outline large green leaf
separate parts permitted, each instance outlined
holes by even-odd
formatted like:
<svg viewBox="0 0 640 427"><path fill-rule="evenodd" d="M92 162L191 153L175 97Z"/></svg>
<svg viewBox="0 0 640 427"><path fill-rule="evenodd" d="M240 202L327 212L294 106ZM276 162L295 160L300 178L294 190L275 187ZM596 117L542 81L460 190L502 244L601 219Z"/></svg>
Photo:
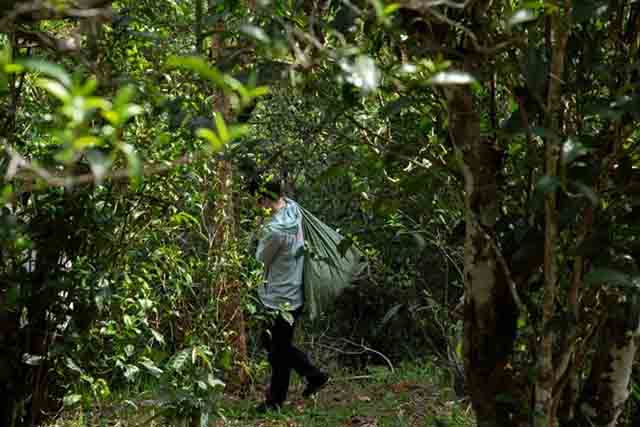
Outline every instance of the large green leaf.
<svg viewBox="0 0 640 427"><path fill-rule="evenodd" d="M66 87L70 87L72 84L71 78L64 68L59 65L43 60L33 58L35 59L21 59L16 61L16 63L33 72L40 73L53 78L57 80Z"/></svg>

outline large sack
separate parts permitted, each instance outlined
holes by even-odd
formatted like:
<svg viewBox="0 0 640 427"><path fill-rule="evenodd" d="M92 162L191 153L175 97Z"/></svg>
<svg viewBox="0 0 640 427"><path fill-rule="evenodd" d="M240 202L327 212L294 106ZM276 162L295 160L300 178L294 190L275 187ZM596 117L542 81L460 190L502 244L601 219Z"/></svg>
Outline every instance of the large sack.
<svg viewBox="0 0 640 427"><path fill-rule="evenodd" d="M305 209L300 206L303 218L302 222L305 242L304 253L304 272L303 276L305 300L305 310L311 319L315 319L332 305L337 297L357 279L364 271L366 267L366 262L362 253L354 246L349 247L344 254L340 253L339 246L344 237Z"/></svg>

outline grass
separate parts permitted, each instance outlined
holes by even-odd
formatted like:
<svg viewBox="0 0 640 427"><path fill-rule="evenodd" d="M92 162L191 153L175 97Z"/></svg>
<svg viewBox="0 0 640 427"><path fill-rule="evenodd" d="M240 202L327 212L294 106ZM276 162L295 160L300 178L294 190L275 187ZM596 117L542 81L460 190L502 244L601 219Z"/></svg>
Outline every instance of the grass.
<svg viewBox="0 0 640 427"><path fill-rule="evenodd" d="M247 397L242 399L235 396L223 396L217 416L209 421L209 427L334 427L362 427L449 426L464 427L474 425L472 412L467 402L456 398L443 373L430 363L406 365L398 366L393 373L386 368L368 368L366 372L351 372L342 370L333 372L331 381L315 398L305 400L300 397L304 385L297 379L293 382L287 404L281 411L260 415L256 414L254 408L262 400L264 386L256 386ZM50 427L140 427L144 426L156 427L174 425L165 421L160 417L145 423L155 413L153 407L138 404L138 411L121 404L126 400L136 401L130 397L118 399L90 414L84 414L74 410L63 414Z"/></svg>

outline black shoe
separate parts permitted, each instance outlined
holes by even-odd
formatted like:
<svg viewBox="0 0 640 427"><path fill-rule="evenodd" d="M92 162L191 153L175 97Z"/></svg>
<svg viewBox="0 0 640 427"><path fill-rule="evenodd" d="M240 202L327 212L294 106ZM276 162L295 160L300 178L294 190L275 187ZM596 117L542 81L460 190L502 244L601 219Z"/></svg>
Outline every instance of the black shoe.
<svg viewBox="0 0 640 427"><path fill-rule="evenodd" d="M327 384L329 379L329 374L323 373L316 377L310 378L309 377L309 381L305 389L302 394L303 397L306 398L310 397L316 393L321 389Z"/></svg>
<svg viewBox="0 0 640 427"><path fill-rule="evenodd" d="M265 401L259 405L255 408L255 412L258 414L265 414L268 412L280 411L282 405L272 402Z"/></svg>

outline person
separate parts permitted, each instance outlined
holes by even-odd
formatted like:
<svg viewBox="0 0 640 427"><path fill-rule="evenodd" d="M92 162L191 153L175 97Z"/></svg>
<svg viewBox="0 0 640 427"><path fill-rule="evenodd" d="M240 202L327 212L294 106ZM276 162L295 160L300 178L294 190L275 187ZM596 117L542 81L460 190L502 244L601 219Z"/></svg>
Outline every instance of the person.
<svg viewBox="0 0 640 427"><path fill-rule="evenodd" d="M255 256L263 264L265 272L265 281L258 289L258 296L263 308L274 314L273 320L265 329L262 335L262 342L268 353L268 358L271 368L270 385L265 400L256 410L260 413L281 408L287 397L291 372L293 370L306 379L307 384L302 397L310 397L328 383L329 375L312 365L307 355L292 344L295 327L303 309L304 299L303 285L304 253L304 238L302 224L302 213L294 201L282 196L280 182L272 180L262 184L254 180L250 185L250 190L258 199L259 207L265 210L268 216L261 228Z"/></svg>

